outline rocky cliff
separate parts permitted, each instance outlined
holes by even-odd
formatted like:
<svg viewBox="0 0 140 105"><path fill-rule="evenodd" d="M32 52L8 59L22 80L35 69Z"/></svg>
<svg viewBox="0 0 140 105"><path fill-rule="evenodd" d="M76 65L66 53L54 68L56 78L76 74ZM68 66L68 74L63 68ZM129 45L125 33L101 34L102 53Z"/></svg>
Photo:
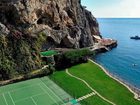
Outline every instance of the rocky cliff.
<svg viewBox="0 0 140 105"><path fill-rule="evenodd" d="M20 73L24 73L30 70L39 68L41 65L39 53L41 50L45 50L57 47L76 48L87 47L95 44L94 34L101 37L99 31L98 24L96 20L92 14L81 5L81 0L0 0L0 56L0 76L7 76L4 74ZM4 77L7 78L9 77Z"/></svg>

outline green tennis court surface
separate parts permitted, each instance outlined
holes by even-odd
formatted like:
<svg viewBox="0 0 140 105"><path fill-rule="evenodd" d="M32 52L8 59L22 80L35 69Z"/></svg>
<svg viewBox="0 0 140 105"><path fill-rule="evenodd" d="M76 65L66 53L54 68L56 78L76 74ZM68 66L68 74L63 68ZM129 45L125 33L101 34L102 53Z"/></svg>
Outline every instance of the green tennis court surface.
<svg viewBox="0 0 140 105"><path fill-rule="evenodd" d="M39 78L26 81L9 85L1 87L0 88L0 105L71 105L69 104L70 102L68 101L74 99L68 94L64 91L52 81L47 77L42 77L44 78ZM80 104L75 104L78 105Z"/></svg>
<svg viewBox="0 0 140 105"><path fill-rule="evenodd" d="M41 56L50 56L58 54L58 52L53 50L48 50L50 51L40 52Z"/></svg>

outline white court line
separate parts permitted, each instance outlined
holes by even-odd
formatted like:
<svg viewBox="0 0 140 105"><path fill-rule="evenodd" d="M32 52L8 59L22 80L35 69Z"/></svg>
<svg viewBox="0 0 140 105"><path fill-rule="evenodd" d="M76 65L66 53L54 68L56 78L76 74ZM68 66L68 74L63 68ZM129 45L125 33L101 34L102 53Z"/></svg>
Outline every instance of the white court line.
<svg viewBox="0 0 140 105"><path fill-rule="evenodd" d="M19 100L15 101L15 103L17 103L24 100L31 98L29 97L25 97L27 98L23 98ZM30 97L32 97L41 96L39 95L44 95L46 93L39 93L41 94L37 94Z"/></svg>
<svg viewBox="0 0 140 105"><path fill-rule="evenodd" d="M30 97L34 104L37 105L37 104L33 98L31 97Z"/></svg>
<svg viewBox="0 0 140 105"><path fill-rule="evenodd" d="M28 87L32 87L39 84L38 82L38 84L30 85L31 86L26 86L19 88L8 91L10 92L15 92L15 91L23 89Z"/></svg>
<svg viewBox="0 0 140 105"><path fill-rule="evenodd" d="M4 94L2 95L6 104L7 105L8 105L7 101Z"/></svg>
<svg viewBox="0 0 140 105"><path fill-rule="evenodd" d="M17 103L24 100L31 98L29 97L34 97L46 94L44 93L41 93L33 95L32 96L20 99L14 102ZM36 85L40 87L40 84L39 83Z"/></svg>
<svg viewBox="0 0 140 105"><path fill-rule="evenodd" d="M41 95L45 95L47 93L52 100L57 103L46 91L47 90L43 89L44 88L40 85L42 84L37 85L46 93L42 93L35 95L32 96L27 98L24 98L15 102L16 103L21 101L24 100L35 97ZM33 100L32 99L32 101L33 101ZM58 105L59 105L59 104L58 103Z"/></svg>
<svg viewBox="0 0 140 105"><path fill-rule="evenodd" d="M9 91L8 93L11 99L13 104L15 105L14 101Z"/></svg>
<svg viewBox="0 0 140 105"><path fill-rule="evenodd" d="M27 86L26 86L19 88L8 91L10 92L14 92L28 87L32 87L41 83L38 83L33 85ZM8 93L6 92L2 92L4 93L0 93L0 95Z"/></svg>
<svg viewBox="0 0 140 105"><path fill-rule="evenodd" d="M57 101L53 99L42 86L40 84L40 87L44 92L48 94L51 99L58 105L60 105L56 102Z"/></svg>
<svg viewBox="0 0 140 105"><path fill-rule="evenodd" d="M64 105L67 105L62 101L63 100L59 98L48 86L41 80L41 81L44 85L45 86L58 98Z"/></svg>

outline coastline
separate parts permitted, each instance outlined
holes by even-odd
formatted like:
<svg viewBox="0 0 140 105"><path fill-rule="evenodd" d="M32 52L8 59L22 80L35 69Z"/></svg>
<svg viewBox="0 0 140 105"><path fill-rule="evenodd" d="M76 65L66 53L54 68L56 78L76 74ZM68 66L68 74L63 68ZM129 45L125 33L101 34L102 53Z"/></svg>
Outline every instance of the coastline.
<svg viewBox="0 0 140 105"><path fill-rule="evenodd" d="M101 65L97 63L91 59L88 60L100 67L106 75L107 75L111 78L115 80L121 84L125 87L132 93L133 93L135 99L139 101L140 101L140 97L139 94L134 91L135 88L133 87L127 86L129 85L125 83L112 75Z"/></svg>

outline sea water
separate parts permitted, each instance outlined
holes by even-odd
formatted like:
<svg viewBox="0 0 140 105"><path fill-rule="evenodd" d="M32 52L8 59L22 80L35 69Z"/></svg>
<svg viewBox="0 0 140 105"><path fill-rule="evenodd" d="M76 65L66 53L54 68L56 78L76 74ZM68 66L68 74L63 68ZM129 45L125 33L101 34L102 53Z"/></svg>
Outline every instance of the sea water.
<svg viewBox="0 0 140 105"><path fill-rule="evenodd" d="M140 19L134 18L99 18L101 19L97 19L99 23L101 35L106 38L110 38L115 39L118 41L118 46L112 50L106 53L104 53L97 55L94 59L104 67L112 74L118 77L124 81L140 89L140 40L133 40L129 38L132 36L139 35L140 37Z"/></svg>

